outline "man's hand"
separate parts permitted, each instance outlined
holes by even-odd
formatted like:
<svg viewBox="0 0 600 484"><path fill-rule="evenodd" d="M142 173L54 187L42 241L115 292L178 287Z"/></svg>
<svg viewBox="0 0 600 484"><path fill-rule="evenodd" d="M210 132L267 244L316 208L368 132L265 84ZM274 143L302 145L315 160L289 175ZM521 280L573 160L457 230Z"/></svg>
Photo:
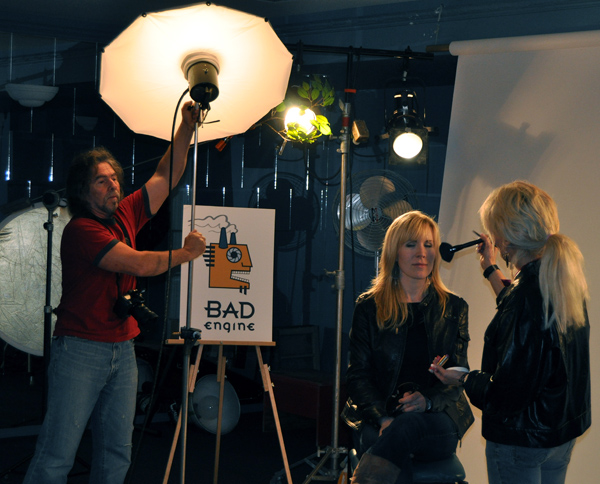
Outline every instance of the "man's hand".
<svg viewBox="0 0 600 484"><path fill-rule="evenodd" d="M191 101L187 101L183 106L181 110L182 114L182 123L192 130L196 129L195 128L195 124L198 120L200 111L197 103Z"/></svg>
<svg viewBox="0 0 600 484"><path fill-rule="evenodd" d="M185 237L183 249L187 250L190 254L192 260L203 254L206 248L206 240L204 236L196 230L193 230Z"/></svg>
<svg viewBox="0 0 600 484"><path fill-rule="evenodd" d="M153 215L157 213L169 194L170 188L174 188L178 183L185 170L187 162L188 152L195 129L195 124L198 119L199 114L199 110L194 108L194 103L188 100L181 109L182 115L182 119L172 144L167 150L161 159L154 174L145 184L149 199L150 206L150 210ZM173 160L172 173L170 172L171 158L171 151L173 151ZM172 183L169 189L169 181L172 175Z"/></svg>

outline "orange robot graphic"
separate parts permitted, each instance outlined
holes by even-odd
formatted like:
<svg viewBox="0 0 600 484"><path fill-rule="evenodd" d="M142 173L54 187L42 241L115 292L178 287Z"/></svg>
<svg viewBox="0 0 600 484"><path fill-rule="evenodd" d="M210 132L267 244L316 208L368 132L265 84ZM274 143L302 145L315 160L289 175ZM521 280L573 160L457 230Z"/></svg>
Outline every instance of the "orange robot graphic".
<svg viewBox="0 0 600 484"><path fill-rule="evenodd" d="M249 273L252 267L252 263L247 245L243 244L236 244L236 233L231 233L230 241L227 243L227 234L225 228L221 228L219 242L218 244L212 243L208 246L204 254L205 263L209 268L209 287L214 288L227 288L236 289L245 294L250 287L250 283L247 279L243 279L241 275Z"/></svg>

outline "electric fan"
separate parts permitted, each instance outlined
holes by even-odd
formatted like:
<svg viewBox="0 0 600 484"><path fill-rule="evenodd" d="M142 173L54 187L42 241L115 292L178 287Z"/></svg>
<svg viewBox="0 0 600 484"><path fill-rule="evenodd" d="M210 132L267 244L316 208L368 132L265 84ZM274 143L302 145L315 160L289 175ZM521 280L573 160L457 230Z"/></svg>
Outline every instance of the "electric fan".
<svg viewBox="0 0 600 484"><path fill-rule="evenodd" d="M387 170L366 170L352 175L346 200L345 225L344 243L357 253L366 256L378 256L387 230L393 220L404 213L418 208L418 201L414 189L408 180L394 172ZM334 214L333 218L336 231L339 236L340 224L340 195L338 191L333 206Z"/></svg>

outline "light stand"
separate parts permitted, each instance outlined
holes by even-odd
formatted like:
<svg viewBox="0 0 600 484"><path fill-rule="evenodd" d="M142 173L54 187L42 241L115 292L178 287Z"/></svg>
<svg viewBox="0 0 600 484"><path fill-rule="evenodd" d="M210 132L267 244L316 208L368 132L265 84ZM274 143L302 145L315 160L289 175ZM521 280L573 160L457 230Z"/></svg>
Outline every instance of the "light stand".
<svg viewBox="0 0 600 484"><path fill-rule="evenodd" d="M333 400L332 445L328 447L323 457L304 482L305 484L317 479L316 475L331 457L331 468L326 477L319 477L318 480L338 481L340 455L347 454L347 449L339 447L340 394L341 380L341 358L343 318L343 300L345 285L344 256L345 246L345 234L346 188L349 142L350 136L350 113L351 105L346 101L343 105L342 122L342 127L339 138L340 142L341 165L340 174L340 225L338 249L338 268L335 274L335 286L337 293L337 300L334 377Z"/></svg>
<svg viewBox="0 0 600 484"><path fill-rule="evenodd" d="M47 249L46 288L44 312L43 356L44 360L44 369L46 373L49 366L50 358L52 331L52 312L51 297L52 275L52 259L54 222L53 220L55 216L54 211L58 206L60 202L60 197L56 191L46 191L43 196L43 203L48 211L48 220L44 224L44 228L47 232ZM47 397L48 389L47 378L44 372L43 384L42 409L42 416L45 416L47 404Z"/></svg>
<svg viewBox="0 0 600 484"><path fill-rule="evenodd" d="M53 309L51 304L53 244L54 222L54 218L57 216L54 211L60 205L60 195L55 191L50 190L45 192L42 198L42 202L48 212L48 217L43 226L47 233L46 270L45 300L44 311L43 342L43 354L44 368L42 380L42 422L44 418L47 410L47 400L48 390L47 371L49 366L50 358L52 335L52 313ZM4 477L11 473L14 469L18 468L33 457L33 453L0 473L0 478ZM82 463L84 467L89 468L88 463ZM28 360L32 357L28 353Z"/></svg>
<svg viewBox="0 0 600 484"><path fill-rule="evenodd" d="M182 375L182 399L180 411L181 423L181 430L179 438L180 446L180 483L185 484L188 416L189 410L190 379L189 371L192 348L200 337L200 331L191 327L194 259L188 263L188 281L186 325L181 328L180 337L184 340ZM218 90L215 77L210 84L202 87L202 93L198 93L199 85L190 86L190 92L194 92L192 96L196 103L196 109L200 109L199 118L200 123L210 109L209 102L215 99L218 95ZM196 183L198 156L198 131L199 121L195 125L193 157L193 164L192 177L190 231L195 228Z"/></svg>

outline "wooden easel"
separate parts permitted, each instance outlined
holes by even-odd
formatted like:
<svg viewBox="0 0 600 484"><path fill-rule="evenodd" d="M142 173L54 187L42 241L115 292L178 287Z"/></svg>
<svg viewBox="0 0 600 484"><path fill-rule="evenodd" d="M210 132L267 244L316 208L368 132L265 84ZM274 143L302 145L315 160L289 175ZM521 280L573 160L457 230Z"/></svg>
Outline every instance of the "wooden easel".
<svg viewBox="0 0 600 484"><path fill-rule="evenodd" d="M264 391L269 393L270 401L273 413L288 484L292 484L291 474L284 443L283 437L268 366L263 363L262 354L260 350L260 346L275 346L275 342L270 342L218 341L200 341L196 342L199 346L195 361L190 367L188 383L188 395L194 392L197 374L204 345L218 345L219 349L217 369L217 380L220 384L215 456L213 484L217 484L220 453L223 401L225 378L226 359L223 354L223 345L234 345L255 346L259 368L261 372ZM163 484L167 484L169 477L181 428L182 415L180 411L163 482ZM166 344L184 344L183 339L169 339Z"/></svg>

